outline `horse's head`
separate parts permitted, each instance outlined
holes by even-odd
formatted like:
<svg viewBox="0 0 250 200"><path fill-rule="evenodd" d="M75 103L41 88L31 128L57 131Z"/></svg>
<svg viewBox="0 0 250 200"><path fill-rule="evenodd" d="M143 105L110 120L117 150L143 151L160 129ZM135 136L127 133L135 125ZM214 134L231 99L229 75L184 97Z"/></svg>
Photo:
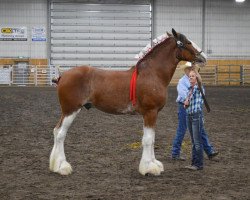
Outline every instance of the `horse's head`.
<svg viewBox="0 0 250 200"><path fill-rule="evenodd" d="M196 64L203 65L206 63L206 57L207 57L204 53L195 43L188 39L187 38L187 37L180 33L177 33L173 28L172 31L172 35L168 33L169 37L170 35L173 36L175 38L177 46L179 49L177 56L177 60L178 59L181 61L188 61Z"/></svg>

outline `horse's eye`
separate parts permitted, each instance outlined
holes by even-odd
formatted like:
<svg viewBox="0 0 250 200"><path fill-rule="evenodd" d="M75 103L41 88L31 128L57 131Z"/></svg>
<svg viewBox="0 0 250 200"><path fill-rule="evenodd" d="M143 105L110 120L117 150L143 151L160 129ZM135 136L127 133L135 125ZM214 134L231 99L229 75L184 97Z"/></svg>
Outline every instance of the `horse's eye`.
<svg viewBox="0 0 250 200"><path fill-rule="evenodd" d="M187 42L188 45L191 45L191 42Z"/></svg>

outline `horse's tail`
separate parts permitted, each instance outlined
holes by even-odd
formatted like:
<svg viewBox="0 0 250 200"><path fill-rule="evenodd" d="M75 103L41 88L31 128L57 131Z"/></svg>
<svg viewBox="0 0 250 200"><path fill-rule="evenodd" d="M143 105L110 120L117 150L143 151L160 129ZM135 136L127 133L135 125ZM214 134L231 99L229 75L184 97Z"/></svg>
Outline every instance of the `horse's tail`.
<svg viewBox="0 0 250 200"><path fill-rule="evenodd" d="M53 77L51 81L53 82L51 83L54 83L58 85L59 81L61 77L61 73L60 66L56 66L57 71L59 76L57 77Z"/></svg>
<svg viewBox="0 0 250 200"><path fill-rule="evenodd" d="M60 75L58 78L54 77L53 79L52 77L52 83L58 84L61 77Z"/></svg>

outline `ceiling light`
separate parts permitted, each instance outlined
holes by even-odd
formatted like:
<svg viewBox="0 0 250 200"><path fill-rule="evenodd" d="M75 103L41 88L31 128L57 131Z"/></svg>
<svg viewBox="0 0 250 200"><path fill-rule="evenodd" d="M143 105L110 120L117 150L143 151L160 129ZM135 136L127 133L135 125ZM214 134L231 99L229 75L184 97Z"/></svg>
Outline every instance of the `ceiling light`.
<svg viewBox="0 0 250 200"><path fill-rule="evenodd" d="M242 3L246 0L234 0L238 3Z"/></svg>

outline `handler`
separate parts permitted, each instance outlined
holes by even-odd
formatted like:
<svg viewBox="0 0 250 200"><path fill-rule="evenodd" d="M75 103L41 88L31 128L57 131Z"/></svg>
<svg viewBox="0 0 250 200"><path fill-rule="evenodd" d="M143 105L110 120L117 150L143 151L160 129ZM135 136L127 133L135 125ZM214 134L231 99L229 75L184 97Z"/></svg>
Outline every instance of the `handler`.
<svg viewBox="0 0 250 200"><path fill-rule="evenodd" d="M186 62L182 67L185 73L183 77L179 80L177 87L178 96L176 101L178 105L178 126L176 131L176 135L173 142L172 149L172 159L177 160L185 160L185 157L180 154L181 150L181 146L187 129L186 118L186 111L184 108L184 102L187 96L188 90L190 86L189 78L188 76L191 70L195 68L190 62ZM206 153L209 159L211 159L218 155L218 152L214 150L214 148L209 142L208 136L204 128L204 126L202 126L201 129L202 140L205 153ZM204 121L203 116L203 112L201 108L202 121L202 125L203 125ZM198 78L201 82L201 78L198 72L196 70Z"/></svg>
<svg viewBox="0 0 250 200"><path fill-rule="evenodd" d="M189 166L184 167L191 170L202 170L203 168L203 146L201 129L203 125L202 120L202 109L203 99L200 91L197 84L197 75L195 71L191 70L189 74L189 80L191 85L189 88L188 95L185 101L184 102L184 107L186 110L187 116L186 118L187 122L187 126L189 130L191 138L192 144L192 164Z"/></svg>

